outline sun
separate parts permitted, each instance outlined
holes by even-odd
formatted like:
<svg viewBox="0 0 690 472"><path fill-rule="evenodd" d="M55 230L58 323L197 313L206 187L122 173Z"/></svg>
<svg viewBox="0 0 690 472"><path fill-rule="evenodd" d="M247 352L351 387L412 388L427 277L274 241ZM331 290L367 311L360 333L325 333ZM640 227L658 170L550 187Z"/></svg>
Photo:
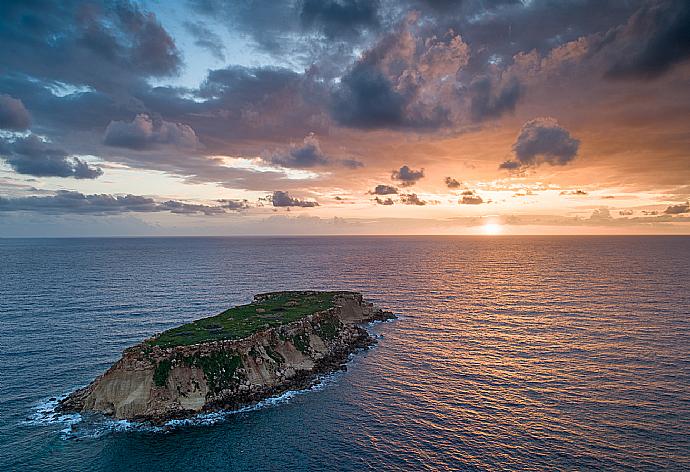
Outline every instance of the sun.
<svg viewBox="0 0 690 472"><path fill-rule="evenodd" d="M485 223L487 224L483 225L482 230L483 234L488 235L496 235L501 234L501 233L503 229L501 225L497 223Z"/></svg>

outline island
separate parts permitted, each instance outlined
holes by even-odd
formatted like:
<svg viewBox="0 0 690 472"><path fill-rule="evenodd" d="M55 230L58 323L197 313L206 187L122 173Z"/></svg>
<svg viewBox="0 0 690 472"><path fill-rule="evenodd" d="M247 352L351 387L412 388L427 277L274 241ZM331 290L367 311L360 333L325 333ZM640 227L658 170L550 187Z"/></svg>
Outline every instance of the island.
<svg viewBox="0 0 690 472"><path fill-rule="evenodd" d="M376 342L361 325L373 321L385 321L396 316L365 301L360 293L345 291L282 291L256 295L251 303L234 307L214 316L197 320L163 332L125 350L120 360L87 386L75 391L59 402L58 410L62 412L94 412L122 419L162 423L171 419L188 417L198 413L238 408L290 390L306 388L315 382L320 375L344 368L350 354Z"/></svg>

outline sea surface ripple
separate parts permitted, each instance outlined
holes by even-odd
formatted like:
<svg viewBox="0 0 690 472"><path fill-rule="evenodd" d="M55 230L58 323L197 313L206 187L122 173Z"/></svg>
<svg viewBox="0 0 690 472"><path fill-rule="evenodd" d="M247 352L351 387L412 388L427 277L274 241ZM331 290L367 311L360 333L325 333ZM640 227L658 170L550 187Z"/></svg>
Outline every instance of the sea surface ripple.
<svg viewBox="0 0 690 472"><path fill-rule="evenodd" d="M0 239L0 471L288 470L690 470L690 237L337 237L309 238ZM329 376L316 388L270 400L256 407L156 429L80 416L53 418L51 399L86 384L120 357L121 350L156 332L249 301L254 293L286 289L352 289L400 315L399 320L370 327L379 337L378 347L354 356L347 372Z"/></svg>

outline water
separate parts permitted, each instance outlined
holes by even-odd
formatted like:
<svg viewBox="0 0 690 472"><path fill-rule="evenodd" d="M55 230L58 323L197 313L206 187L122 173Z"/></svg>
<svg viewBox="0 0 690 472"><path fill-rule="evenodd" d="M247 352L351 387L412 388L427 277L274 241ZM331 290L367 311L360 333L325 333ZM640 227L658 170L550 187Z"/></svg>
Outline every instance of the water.
<svg viewBox="0 0 690 472"><path fill-rule="evenodd" d="M0 240L0 470L34 471L179 470L444 470L690 469L690 237L587 237L411 238L229 238ZM312 391L290 394L245 411L199 418L192 422L158 430L79 416L55 421L46 412L48 400L89 382L118 358L122 349L156 332L249 300L256 292L282 289L353 289L402 316L399 320L372 328L381 338L377 348L354 357L347 372L333 375Z"/></svg>

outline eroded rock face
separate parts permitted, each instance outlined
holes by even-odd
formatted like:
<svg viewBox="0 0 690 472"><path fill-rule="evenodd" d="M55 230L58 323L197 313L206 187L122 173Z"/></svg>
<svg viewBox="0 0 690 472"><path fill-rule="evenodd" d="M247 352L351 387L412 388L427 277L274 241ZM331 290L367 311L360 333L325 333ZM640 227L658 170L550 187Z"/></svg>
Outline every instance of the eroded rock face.
<svg viewBox="0 0 690 472"><path fill-rule="evenodd" d="M161 422L172 418L189 416L198 412L237 407L255 402L290 389L306 388L320 374L341 369L350 354L358 348L370 346L375 341L358 324L370 321L394 318L390 312L385 312L364 301L359 293L344 293L336 297L333 308L306 316L300 320L277 327L264 329L245 339L207 342L199 344L163 348L142 343L125 350L121 359L88 386L73 393L62 402L60 408L64 411L93 411L123 419L147 420Z"/></svg>

